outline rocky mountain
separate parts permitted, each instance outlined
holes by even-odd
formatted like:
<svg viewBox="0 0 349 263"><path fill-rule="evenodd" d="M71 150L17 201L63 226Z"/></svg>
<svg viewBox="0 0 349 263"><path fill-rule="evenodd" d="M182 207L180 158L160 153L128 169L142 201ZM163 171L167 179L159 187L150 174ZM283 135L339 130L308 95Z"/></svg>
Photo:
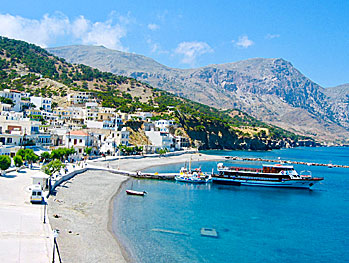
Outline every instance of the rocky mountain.
<svg viewBox="0 0 349 263"><path fill-rule="evenodd" d="M331 107L331 112L335 113L334 117L340 120L348 120L349 118L349 84L345 84L338 86L324 89L324 93L328 96L329 100L329 104ZM344 121L343 126L347 128L348 128L348 123Z"/></svg>
<svg viewBox="0 0 349 263"><path fill-rule="evenodd" d="M83 63L107 71L132 77L174 94L212 106L223 109L239 109L261 120L307 136L311 136L323 141L340 143L348 142L349 128L348 106L345 94L348 89L344 87L325 89L310 80L299 71L289 62L279 58L274 59L256 58L232 63L212 65L199 68L186 70L167 67L150 58L144 56L107 49L103 47L89 46L70 46L48 49L52 53L73 63Z"/></svg>
<svg viewBox="0 0 349 263"><path fill-rule="evenodd" d="M224 111L180 97L165 91L153 88L148 84L138 81L131 77L127 77L101 71L82 64L76 65L69 63L64 59L53 55L47 51L35 45L20 41L0 36L0 91L4 89L14 89L27 92L34 96L40 96L52 98L52 107L67 106L67 94L82 92L88 92L92 94L102 107L108 107L128 113L134 113L139 110L153 113L153 120L166 119L173 119L178 126L172 132L177 135L187 137L192 145L205 149L238 149L267 150L284 147L301 146L313 146L317 144L314 140L297 135L293 133L257 120L247 114L237 110ZM142 123L134 120L129 120L124 125L139 134L134 134L135 141L144 137L140 130ZM47 124L47 120L41 119L43 125ZM141 125L135 126L134 121Z"/></svg>

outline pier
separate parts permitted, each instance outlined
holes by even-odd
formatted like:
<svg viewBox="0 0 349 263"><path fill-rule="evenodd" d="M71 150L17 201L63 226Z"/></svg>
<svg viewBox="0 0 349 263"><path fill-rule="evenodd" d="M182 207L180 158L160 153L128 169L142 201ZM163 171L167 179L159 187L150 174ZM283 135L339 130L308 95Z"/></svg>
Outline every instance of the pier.
<svg viewBox="0 0 349 263"><path fill-rule="evenodd" d="M227 156L226 155L225 159L237 160L244 161L250 161L269 162L273 163L292 164L298 164L312 166L322 166L326 167L326 166L330 168L334 167L339 168L349 168L349 165L345 165L329 164L325 164L308 162L296 161L273 159L253 158L247 157Z"/></svg>

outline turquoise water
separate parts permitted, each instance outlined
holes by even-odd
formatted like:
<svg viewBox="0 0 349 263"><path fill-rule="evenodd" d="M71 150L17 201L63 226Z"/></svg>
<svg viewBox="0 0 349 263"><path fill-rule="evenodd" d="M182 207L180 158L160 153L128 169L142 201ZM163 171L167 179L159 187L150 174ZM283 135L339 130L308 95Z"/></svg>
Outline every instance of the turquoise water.
<svg viewBox="0 0 349 263"><path fill-rule="evenodd" d="M326 179L312 190L283 189L241 186L226 186L210 184L204 185L193 185L167 181L145 180L131 180L123 188L130 188L132 183L133 190L146 190L149 194L145 197L127 196L123 190L114 202L115 210L119 213L113 217L113 230L135 259L136 262L349 262L349 169L294 165L298 171L310 170L314 176L322 176ZM322 163L349 164L349 148L297 148L267 152L207 152L214 154L282 159ZM204 237L199 234L202 227L217 229L218 238ZM147 171L168 172L179 171L182 164L154 168ZM216 162L193 163L193 168L201 166L203 171L210 171L216 167ZM247 166L258 166L260 163L228 161L224 164L243 164ZM153 231L159 229L172 232Z"/></svg>

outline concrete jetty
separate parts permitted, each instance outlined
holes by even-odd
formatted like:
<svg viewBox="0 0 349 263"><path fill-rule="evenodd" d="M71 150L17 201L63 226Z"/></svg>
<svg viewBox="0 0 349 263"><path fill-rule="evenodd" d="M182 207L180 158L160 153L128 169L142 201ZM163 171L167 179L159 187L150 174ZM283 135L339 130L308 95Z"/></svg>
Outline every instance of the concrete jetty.
<svg viewBox="0 0 349 263"><path fill-rule="evenodd" d="M292 164L298 164L312 166L322 166L331 168L335 167L340 168L349 168L349 165L344 165L330 164L315 163L311 162L293 161L288 160L284 160L276 159L278 160L273 159L255 158L247 157L229 156L225 156L225 159L239 160L242 161L250 161L269 162L277 163Z"/></svg>

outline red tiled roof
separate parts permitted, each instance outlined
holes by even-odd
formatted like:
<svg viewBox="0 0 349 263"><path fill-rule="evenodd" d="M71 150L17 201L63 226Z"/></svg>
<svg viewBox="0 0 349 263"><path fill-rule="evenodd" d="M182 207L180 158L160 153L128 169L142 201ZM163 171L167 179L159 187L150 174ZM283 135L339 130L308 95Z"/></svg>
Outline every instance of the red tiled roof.
<svg viewBox="0 0 349 263"><path fill-rule="evenodd" d="M17 90L11 89L10 88L10 92L18 93L22 93L22 92Z"/></svg>
<svg viewBox="0 0 349 263"><path fill-rule="evenodd" d="M74 130L76 131L72 131L68 132L68 135L73 135L84 136L88 136L88 133L85 132L80 130Z"/></svg>

